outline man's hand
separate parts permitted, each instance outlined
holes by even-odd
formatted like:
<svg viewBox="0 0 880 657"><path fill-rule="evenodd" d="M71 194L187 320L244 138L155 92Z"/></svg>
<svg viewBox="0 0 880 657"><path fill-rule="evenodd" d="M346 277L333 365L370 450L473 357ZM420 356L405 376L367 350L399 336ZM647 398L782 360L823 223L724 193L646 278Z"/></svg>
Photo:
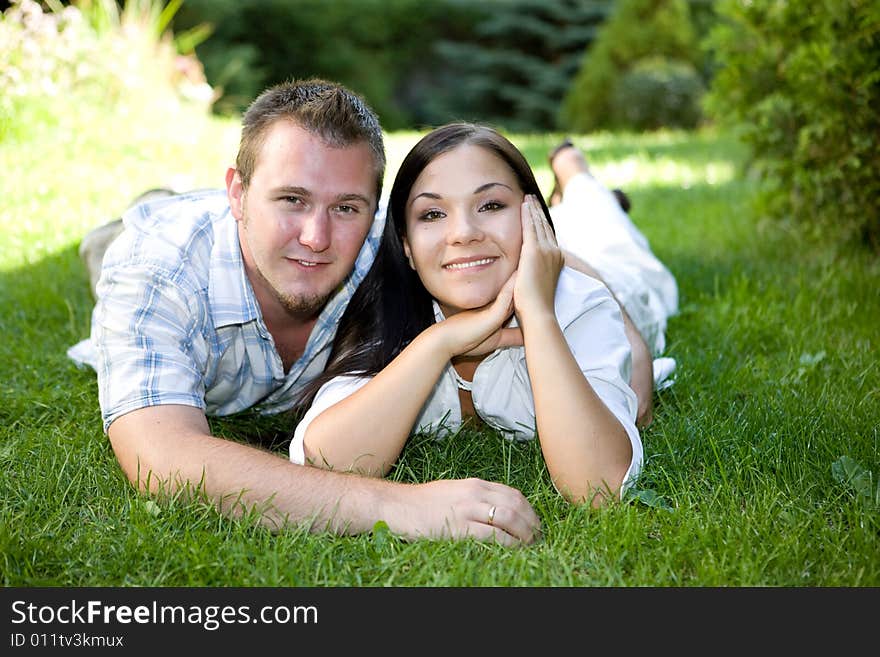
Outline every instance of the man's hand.
<svg viewBox="0 0 880 657"><path fill-rule="evenodd" d="M532 543L541 536L540 520L532 507L520 491L503 484L472 478L461 480L442 480L412 486L411 494L390 503L389 528L394 532L411 539L459 539L470 538L512 546Z"/></svg>

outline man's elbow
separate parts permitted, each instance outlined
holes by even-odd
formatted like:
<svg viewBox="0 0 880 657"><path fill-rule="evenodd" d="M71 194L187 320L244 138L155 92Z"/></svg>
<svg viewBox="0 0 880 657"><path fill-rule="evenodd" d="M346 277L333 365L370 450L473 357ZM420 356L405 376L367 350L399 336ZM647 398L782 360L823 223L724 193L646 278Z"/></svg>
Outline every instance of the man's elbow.
<svg viewBox="0 0 880 657"><path fill-rule="evenodd" d="M114 423L108 428L108 437L117 460L123 472L131 484L140 492L155 494L171 492L168 488L168 481L159 475L161 455L156 451L157 446L141 438L135 433L119 430L114 430Z"/></svg>
<svg viewBox="0 0 880 657"><path fill-rule="evenodd" d="M176 488L181 479L185 480L184 471L194 483L198 482L199 472L204 475L203 463L207 447L197 440L210 437L207 421L202 411L193 407L168 405L141 408L120 416L108 426L108 436L118 462L130 482L140 490L153 492L173 492L168 485Z"/></svg>
<svg viewBox="0 0 880 657"><path fill-rule="evenodd" d="M146 491L153 488L152 482L155 478L148 475L151 470L148 457L139 450L133 438L120 431L115 431L111 423L108 434L112 449L123 472L131 484L141 491ZM155 483L156 489L158 488L158 482ZM150 491L155 492L155 489Z"/></svg>

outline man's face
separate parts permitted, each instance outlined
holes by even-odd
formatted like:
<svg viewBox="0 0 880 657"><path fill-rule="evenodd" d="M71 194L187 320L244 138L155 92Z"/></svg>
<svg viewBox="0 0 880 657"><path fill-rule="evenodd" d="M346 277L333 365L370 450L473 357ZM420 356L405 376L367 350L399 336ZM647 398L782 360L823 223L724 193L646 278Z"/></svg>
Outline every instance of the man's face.
<svg viewBox="0 0 880 657"><path fill-rule="evenodd" d="M319 313L328 299L349 274L372 223L376 207L376 169L367 141L346 147L331 147L315 135L287 120L280 120L269 128L248 187L244 190L237 172L231 169L227 174L227 188L232 212L237 221L246 272L264 313L276 316L281 312L301 320L311 319Z"/></svg>

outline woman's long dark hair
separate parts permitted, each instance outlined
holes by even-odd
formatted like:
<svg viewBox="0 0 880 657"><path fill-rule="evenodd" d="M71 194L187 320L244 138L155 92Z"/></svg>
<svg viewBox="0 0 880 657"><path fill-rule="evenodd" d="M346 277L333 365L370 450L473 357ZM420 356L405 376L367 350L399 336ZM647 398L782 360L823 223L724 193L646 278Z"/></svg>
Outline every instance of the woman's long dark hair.
<svg viewBox="0 0 880 657"><path fill-rule="evenodd" d="M413 269L409 267L403 246L403 239L406 234L406 204L412 188L422 171L436 158L462 144L468 144L485 148L500 158L510 167L524 193L536 195L549 221L549 212L531 168L522 153L507 139L492 127L466 123L451 123L433 130L420 140L404 158L392 186L382 240L372 267L351 299L339 323L328 364L323 373L305 388L299 398L299 407L309 406L321 386L332 378L347 374L375 375L387 365L420 333L434 323L432 298Z"/></svg>

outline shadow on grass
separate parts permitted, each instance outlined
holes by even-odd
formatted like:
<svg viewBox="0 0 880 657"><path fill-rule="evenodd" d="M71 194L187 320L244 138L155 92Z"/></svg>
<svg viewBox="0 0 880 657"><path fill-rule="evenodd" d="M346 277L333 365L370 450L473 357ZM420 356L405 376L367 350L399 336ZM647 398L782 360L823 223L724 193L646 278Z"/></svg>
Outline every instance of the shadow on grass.
<svg viewBox="0 0 880 657"><path fill-rule="evenodd" d="M50 424L65 417L71 410L72 398L87 394L97 401L92 376L77 368L66 356L67 348L87 335L91 306L86 274L80 263L75 245L30 264L0 274L0 361L4 362L7 373L3 381L5 402L0 409L0 416L17 421L32 421L38 418Z"/></svg>

